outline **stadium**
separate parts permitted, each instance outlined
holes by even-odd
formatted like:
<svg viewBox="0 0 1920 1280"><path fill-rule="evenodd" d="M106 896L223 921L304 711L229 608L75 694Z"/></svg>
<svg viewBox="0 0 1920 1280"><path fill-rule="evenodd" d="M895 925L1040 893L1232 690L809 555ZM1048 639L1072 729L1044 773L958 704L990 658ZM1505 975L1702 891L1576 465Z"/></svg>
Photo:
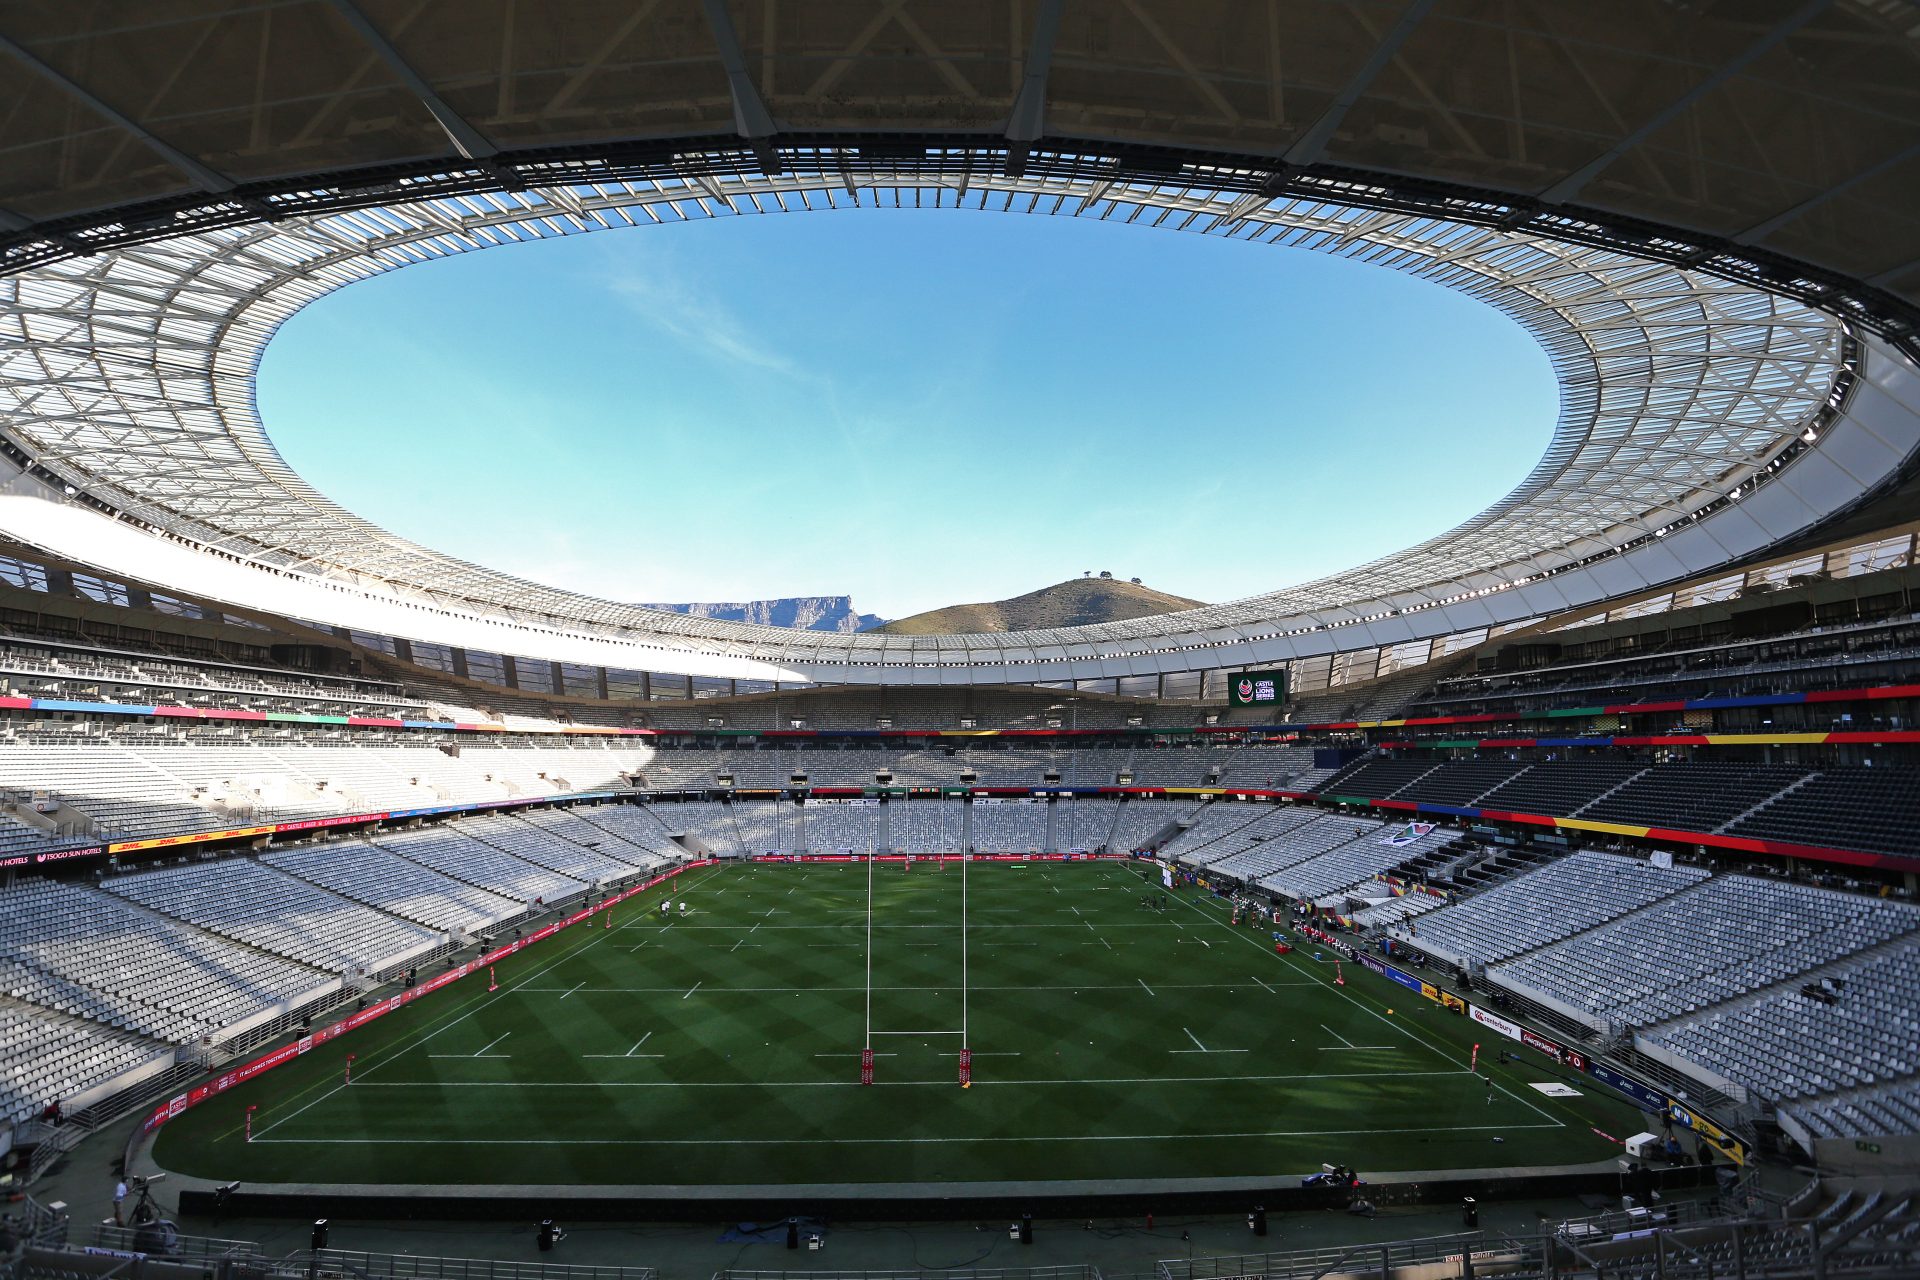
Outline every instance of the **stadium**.
<svg viewBox="0 0 1920 1280"><path fill-rule="evenodd" d="M833 0L28 0L0 5L0 1170L0 1278L324 1276L613 1280L781 1274L980 1279L1920 1275L1920 110L1920 15L1902 0ZM1239 598L964 630L812 630L627 603L498 570L397 535L320 490L285 461L258 394L269 344L309 306L399 270L552 241L853 211L1131 227L1143 255L1200 237L1236 255L1315 254L1447 289L1517 325L1550 366L1558 412L1517 486L1457 526L1388 555ZM1342 477L1356 513L1420 492L1416 465ZM502 467L503 520L556 521L567 495L520 491ZM692 534L647 538L644 553L724 580ZM495 502L394 473L422 505Z"/></svg>

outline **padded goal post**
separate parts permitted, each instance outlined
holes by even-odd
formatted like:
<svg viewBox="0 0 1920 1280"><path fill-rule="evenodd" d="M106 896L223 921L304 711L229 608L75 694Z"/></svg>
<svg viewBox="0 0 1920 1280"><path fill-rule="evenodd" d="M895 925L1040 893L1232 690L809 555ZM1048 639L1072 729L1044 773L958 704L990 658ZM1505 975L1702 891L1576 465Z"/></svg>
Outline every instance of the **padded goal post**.
<svg viewBox="0 0 1920 1280"><path fill-rule="evenodd" d="M861 1057L861 1075L860 1084L865 1085L872 1085L874 1078L874 1052L870 1047L863 1049Z"/></svg>

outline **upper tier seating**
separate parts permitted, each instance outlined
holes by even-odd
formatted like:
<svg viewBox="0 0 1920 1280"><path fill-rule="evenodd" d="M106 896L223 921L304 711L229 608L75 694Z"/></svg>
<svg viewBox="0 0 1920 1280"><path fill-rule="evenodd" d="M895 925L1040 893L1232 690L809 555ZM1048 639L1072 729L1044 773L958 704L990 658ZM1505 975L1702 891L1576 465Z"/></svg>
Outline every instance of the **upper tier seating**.
<svg viewBox="0 0 1920 1280"><path fill-rule="evenodd" d="M1234 752L1227 763L1224 781L1233 787L1274 790L1306 790L1310 780L1316 782L1332 770L1316 770L1314 765L1315 747L1310 744L1278 744L1252 743Z"/></svg>
<svg viewBox="0 0 1920 1280"><path fill-rule="evenodd" d="M1394 798L1438 805L1469 806L1479 797L1508 781L1528 767L1524 761L1466 759L1445 761L1441 766L1399 790Z"/></svg>
<svg viewBox="0 0 1920 1280"><path fill-rule="evenodd" d="M92 818L108 837L125 838L211 829L225 824L210 807L194 802L190 786L155 766L128 748L105 745L55 745L0 742L0 786L45 790Z"/></svg>
<svg viewBox="0 0 1920 1280"><path fill-rule="evenodd" d="M88 837L63 837L30 825L10 814L0 813L0 859L18 855L40 853L92 843Z"/></svg>
<svg viewBox="0 0 1920 1280"><path fill-rule="evenodd" d="M1728 828L1734 834L1810 845L1829 845L1894 854L1920 855L1920 772L1909 768L1822 768L1819 775Z"/></svg>
<svg viewBox="0 0 1920 1280"><path fill-rule="evenodd" d="M1603 759L1538 762L1478 798L1475 806L1486 809L1571 816L1646 768L1644 763Z"/></svg>
<svg viewBox="0 0 1920 1280"><path fill-rule="evenodd" d="M524 913L525 904L455 879L368 843L352 841L286 849L262 855L262 862L334 892L389 913L443 931L472 934Z"/></svg>
<svg viewBox="0 0 1920 1280"><path fill-rule="evenodd" d="M1610 795L1587 807L1579 816L1597 820L1657 826L1689 831L1711 832L1807 775L1807 770L1799 766L1738 763L1691 762L1680 764L1657 764Z"/></svg>
<svg viewBox="0 0 1920 1280"><path fill-rule="evenodd" d="M1132 775L1134 785L1146 787L1161 786L1191 787L1204 785L1210 776L1224 778L1235 754L1232 748L1215 745L1157 747L1142 745L1133 750L1124 768ZM1254 777L1259 776L1259 766L1250 764ZM1240 785L1257 786L1258 782L1243 780Z"/></svg>
<svg viewBox="0 0 1920 1280"><path fill-rule="evenodd" d="M1808 971L1836 959L1920 929L1920 909L1806 886L1731 875L1715 878L1613 922L1496 967L1489 976L1501 984L1544 992L1557 1000L1618 1023L1641 1026L1721 1002Z"/></svg>
<svg viewBox="0 0 1920 1280"><path fill-rule="evenodd" d="M449 755L426 743L398 746L291 737L225 737L214 742L127 745L103 741L44 743L0 742L0 789L45 790L94 821L109 838L145 837L323 815L398 810L610 789L622 773L638 770L652 757L651 748L610 747L595 742L559 748L502 747L494 743L464 744L459 755Z"/></svg>
<svg viewBox="0 0 1920 1280"><path fill-rule="evenodd" d="M1490 964L1553 943L1669 896L1706 878L1705 870L1677 867L1664 870L1638 858L1582 851L1501 884L1459 904L1420 917L1414 942L1434 954L1456 962L1471 960Z"/></svg>
<svg viewBox="0 0 1920 1280"><path fill-rule="evenodd" d="M437 933L348 900L251 859L239 857L104 879L102 889L158 912L261 949L335 973L371 972L429 953L443 940Z"/></svg>
<svg viewBox="0 0 1920 1280"><path fill-rule="evenodd" d="M1423 755L1412 759L1376 756L1360 759L1323 781L1319 789L1322 795L1351 795L1369 798L1389 798L1435 768L1437 762Z"/></svg>
<svg viewBox="0 0 1920 1280"><path fill-rule="evenodd" d="M67 641L10 635L0 639L0 674L38 677L62 685L55 698L96 689L116 701L200 704L213 701L193 696L205 692L268 696L276 701L341 714L362 712L391 715L396 708L416 715L425 702L402 693L397 685L345 677L276 670L254 663L195 660L157 653L139 653L125 647L84 646Z"/></svg>

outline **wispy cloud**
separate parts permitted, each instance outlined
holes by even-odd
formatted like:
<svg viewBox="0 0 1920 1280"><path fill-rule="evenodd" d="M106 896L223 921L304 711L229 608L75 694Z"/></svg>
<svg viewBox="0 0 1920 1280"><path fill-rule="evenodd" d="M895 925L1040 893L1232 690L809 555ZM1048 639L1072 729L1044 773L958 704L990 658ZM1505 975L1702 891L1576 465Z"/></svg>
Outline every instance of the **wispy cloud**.
<svg viewBox="0 0 1920 1280"><path fill-rule="evenodd" d="M622 263L611 267L605 283L612 293L640 319L691 349L719 359L789 377L815 380L805 368L757 332L727 305L685 278L670 259L657 255L644 266Z"/></svg>

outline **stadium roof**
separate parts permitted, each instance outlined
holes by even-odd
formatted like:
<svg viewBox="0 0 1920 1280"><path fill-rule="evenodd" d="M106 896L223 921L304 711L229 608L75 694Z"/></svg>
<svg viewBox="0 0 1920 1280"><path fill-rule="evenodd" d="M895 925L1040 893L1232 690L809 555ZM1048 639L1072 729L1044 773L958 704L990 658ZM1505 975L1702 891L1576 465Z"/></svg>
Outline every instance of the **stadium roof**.
<svg viewBox="0 0 1920 1280"><path fill-rule="evenodd" d="M276 608L421 640L510 620L526 653L596 655L642 640L653 653L578 659L787 679L1055 679L1281 660L1569 609L1710 570L1816 527L1896 476L1920 443L1909 348L1920 294L1920 16L1903 3L1306 3L1300 0L641 0L532 6L512 0L23 3L0 10L0 420L17 462L96 509L136 520L148 538L326 589L330 609L275 595ZM524 239L686 219L844 206L929 204L1118 220L1341 253L1461 288L1512 315L1543 343L1562 384L1554 442L1526 481L1487 513L1411 551L1314 584L1154 620L996 637L819 636L651 613L521 582L423 550L363 522L312 492L279 459L253 413L258 352L288 314L333 288L417 261ZM133 526L81 528L73 502L0 521L16 539L127 572Z"/></svg>

